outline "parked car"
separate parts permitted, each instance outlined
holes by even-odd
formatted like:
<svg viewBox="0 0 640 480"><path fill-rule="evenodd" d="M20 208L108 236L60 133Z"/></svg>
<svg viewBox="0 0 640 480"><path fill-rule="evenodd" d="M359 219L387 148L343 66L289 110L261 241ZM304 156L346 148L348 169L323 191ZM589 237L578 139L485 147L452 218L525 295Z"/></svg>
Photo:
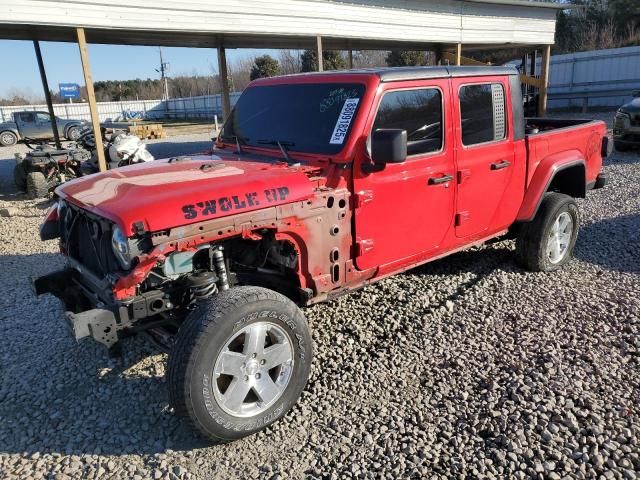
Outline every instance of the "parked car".
<svg viewBox="0 0 640 480"><path fill-rule="evenodd" d="M88 336L114 350L123 337L144 332L168 353L168 387L171 406L212 440L229 441L261 430L287 413L304 389L312 359L311 332L300 307L336 298L391 275L498 237L515 236L517 261L531 271L553 272L570 261L581 222L575 198L584 197L590 189L605 186L601 155L606 154L605 125L602 121L525 118L517 70L504 67L414 67L295 75L254 81L241 95L210 154L155 161L77 179L56 189L59 199L41 226L42 240L59 238L61 252L66 256L67 267L33 280L36 294L51 293L63 300L66 320L77 340Z"/></svg>
<svg viewBox="0 0 640 480"><path fill-rule="evenodd" d="M18 141L26 139L50 139L54 137L52 126L51 118L48 112L34 111L21 111L12 113L13 121L0 123L0 146L8 146L16 144ZM63 137L74 142L79 137L81 128L89 122L81 120L67 120L56 117L56 121L59 133Z"/></svg>
<svg viewBox="0 0 640 480"><path fill-rule="evenodd" d="M626 151L634 146L640 146L640 90L636 90L632 92L633 98L630 102L623 105L617 110L614 122L613 132L614 148L619 151Z"/></svg>

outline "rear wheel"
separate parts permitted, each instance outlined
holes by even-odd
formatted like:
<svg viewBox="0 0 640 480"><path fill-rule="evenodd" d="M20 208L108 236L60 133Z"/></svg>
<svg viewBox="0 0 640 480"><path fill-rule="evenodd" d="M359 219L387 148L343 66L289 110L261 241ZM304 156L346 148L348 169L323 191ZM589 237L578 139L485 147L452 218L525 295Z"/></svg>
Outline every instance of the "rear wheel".
<svg viewBox="0 0 640 480"><path fill-rule="evenodd" d="M23 163L16 163L13 173L14 175L14 182L16 186L19 191L26 191L27 187L27 172L24 167Z"/></svg>
<svg viewBox="0 0 640 480"><path fill-rule="evenodd" d="M5 131L0 133L0 145L3 146L9 146L14 145L17 143L18 139L17 135L14 133L10 131Z"/></svg>
<svg viewBox="0 0 640 480"><path fill-rule="evenodd" d="M48 196L49 190L49 186L44 175L40 172L28 172L26 176L26 188L27 194L30 199L44 198Z"/></svg>
<svg viewBox="0 0 640 480"><path fill-rule="evenodd" d="M76 141L80 136L81 132L81 128L76 126L69 128L66 134L67 139L72 141Z"/></svg>
<svg viewBox="0 0 640 480"><path fill-rule="evenodd" d="M310 333L304 317L296 305L284 296L267 289L255 287L237 287L221 293L202 303L188 316L178 333L175 345L169 356L168 377L170 403L178 415L188 418L196 428L214 441L223 442L240 438L261 430L286 414L296 402L305 386L309 374L312 355Z"/></svg>
<svg viewBox="0 0 640 480"><path fill-rule="evenodd" d="M523 224L516 242L516 255L519 263L526 268L533 271L553 271L559 269L571 259L576 240L579 227L579 215L577 205L572 197L558 193L547 193L543 198L537 214L531 222Z"/></svg>

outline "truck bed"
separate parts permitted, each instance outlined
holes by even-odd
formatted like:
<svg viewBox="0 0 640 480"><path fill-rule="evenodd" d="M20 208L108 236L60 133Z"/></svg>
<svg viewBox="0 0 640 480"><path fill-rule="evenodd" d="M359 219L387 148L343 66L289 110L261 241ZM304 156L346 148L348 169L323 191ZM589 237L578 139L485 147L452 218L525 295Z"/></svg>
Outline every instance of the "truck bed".
<svg viewBox="0 0 640 480"><path fill-rule="evenodd" d="M606 133L606 128L603 122L588 119L525 118L525 134L527 153L527 175L526 186L528 187L536 170L542 161L551 157L574 158L584 160L586 165L586 183L594 182L601 168L601 158L599 154L601 149L600 140Z"/></svg>

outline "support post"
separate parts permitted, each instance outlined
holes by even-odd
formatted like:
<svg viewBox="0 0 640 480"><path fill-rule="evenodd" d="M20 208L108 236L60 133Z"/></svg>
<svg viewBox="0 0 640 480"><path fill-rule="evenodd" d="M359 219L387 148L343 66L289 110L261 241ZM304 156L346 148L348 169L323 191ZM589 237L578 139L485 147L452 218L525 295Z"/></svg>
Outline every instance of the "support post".
<svg viewBox="0 0 640 480"><path fill-rule="evenodd" d="M231 113L229 82L226 55L226 51L224 47L218 47L218 58L219 74L221 82L222 92L223 121L227 121Z"/></svg>
<svg viewBox="0 0 640 480"><path fill-rule="evenodd" d="M89 57L84 29L79 26L76 30L81 60L85 81L92 124L96 145L96 152L98 159L99 170L103 172L107 170L105 155L103 145L103 141L96 101L92 75L90 67Z"/></svg>
<svg viewBox="0 0 640 480"><path fill-rule="evenodd" d="M546 113L547 106L548 88L549 74L550 56L551 45L546 45L543 49L542 61L541 66L541 73L540 77L541 83L539 98L538 109L538 115L543 117Z"/></svg>
<svg viewBox="0 0 640 480"><path fill-rule="evenodd" d="M462 49L462 45L461 43L457 43L456 48L456 65L459 66L461 65Z"/></svg>
<svg viewBox="0 0 640 480"><path fill-rule="evenodd" d="M319 34L317 37L317 49L318 67L318 71L321 72L323 71L323 53L322 42L322 38Z"/></svg>
<svg viewBox="0 0 640 480"><path fill-rule="evenodd" d="M435 57L434 62L436 66L442 65L442 57L443 59L442 50L442 46L440 45L436 45L434 52Z"/></svg>
<svg viewBox="0 0 640 480"><path fill-rule="evenodd" d="M349 69L353 69L353 52L350 48L348 51L348 67Z"/></svg>
<svg viewBox="0 0 640 480"><path fill-rule="evenodd" d="M52 127L55 144L57 149L62 149L55 114L53 107L51 96L46 75L39 43L39 40L33 40L34 47L44 92L49 114L51 119L51 127Z"/></svg>

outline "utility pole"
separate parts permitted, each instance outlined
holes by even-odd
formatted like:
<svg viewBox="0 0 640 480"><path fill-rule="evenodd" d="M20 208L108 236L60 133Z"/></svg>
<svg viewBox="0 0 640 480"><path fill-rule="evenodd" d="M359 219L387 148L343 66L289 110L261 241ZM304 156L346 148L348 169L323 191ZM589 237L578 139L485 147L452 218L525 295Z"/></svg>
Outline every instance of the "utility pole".
<svg viewBox="0 0 640 480"><path fill-rule="evenodd" d="M169 69L169 63L164 62L163 60L162 47L159 47L160 61L160 69L156 69L157 72L161 73L161 80L163 87L163 100L169 100L168 80L165 72Z"/></svg>

